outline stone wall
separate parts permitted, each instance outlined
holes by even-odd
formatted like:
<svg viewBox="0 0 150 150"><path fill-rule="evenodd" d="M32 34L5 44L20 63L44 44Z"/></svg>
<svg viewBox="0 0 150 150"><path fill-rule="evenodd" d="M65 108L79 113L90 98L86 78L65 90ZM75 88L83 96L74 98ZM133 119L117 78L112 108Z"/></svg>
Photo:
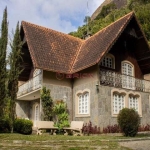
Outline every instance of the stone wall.
<svg viewBox="0 0 150 150"><path fill-rule="evenodd" d="M16 101L16 113L18 118L29 118L30 114L30 102L28 101L18 101L20 100Z"/></svg>
<svg viewBox="0 0 150 150"><path fill-rule="evenodd" d="M69 87L65 86L61 86L52 84L48 84L44 83L43 86L46 86L47 89L50 89L51 93L50 93L54 102L57 100L63 100L65 95L66 98L66 101L69 114L69 120L72 120L72 89Z"/></svg>
<svg viewBox="0 0 150 150"><path fill-rule="evenodd" d="M87 122L92 121L92 123L97 124L98 124L98 104L97 106L98 102L98 94L96 88L97 81L93 81L91 82L85 83L74 87L73 90L73 117L74 115L73 120L81 120L85 122L85 123L89 123ZM86 117L75 117L75 107L79 107L77 106L76 105L76 98L75 98L78 91L82 91L84 90L86 89L90 90L90 116Z"/></svg>
<svg viewBox="0 0 150 150"><path fill-rule="evenodd" d="M73 105L74 106L73 108L74 120L82 120L86 123L89 123L87 122L92 121L93 125L96 125L100 127L101 129L106 126L111 125L117 124L117 117L113 117L111 113L112 110L111 105L111 90L115 88L113 87L99 85L99 92L97 93L95 84L96 86L97 81L94 82L88 83L87 83L77 86L73 88L73 100L74 98ZM76 106L75 105L75 95L78 90L83 90L85 89L89 89L90 91L90 103L91 113L89 117L75 117L75 107L78 107ZM141 92L136 91L137 94L138 92L141 96L142 111L141 124L146 125L146 124L150 124L150 104L149 93ZM123 90L127 92L132 91L130 90L125 90L125 89ZM135 92L134 90L133 92Z"/></svg>
<svg viewBox="0 0 150 150"><path fill-rule="evenodd" d="M111 103L111 90L115 88L114 87L104 86L100 86L99 96L97 97L99 97L98 104L98 124L102 127L106 127L108 125L113 125L117 123L117 117L112 117L111 110L112 112ZM146 125L147 123L150 124L150 110L149 97L149 93L134 91L133 92L139 93L141 96L142 111L141 124L142 124ZM127 90L123 89L127 92L131 91L132 90Z"/></svg>
<svg viewBox="0 0 150 150"><path fill-rule="evenodd" d="M35 109L34 108L35 104L39 104L40 106L40 99L36 99L38 100L25 101L25 100L20 101L22 100L17 100L16 103L16 113L18 118L27 118L31 120L34 120L34 115ZM39 115L40 117L40 114Z"/></svg>

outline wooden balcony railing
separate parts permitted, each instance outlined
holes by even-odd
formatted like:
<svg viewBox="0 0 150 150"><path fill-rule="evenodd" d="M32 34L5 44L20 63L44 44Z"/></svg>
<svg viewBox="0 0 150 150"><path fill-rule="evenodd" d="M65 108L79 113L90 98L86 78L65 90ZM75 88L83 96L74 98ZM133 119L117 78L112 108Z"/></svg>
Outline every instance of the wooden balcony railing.
<svg viewBox="0 0 150 150"><path fill-rule="evenodd" d="M150 92L150 81L141 79L134 78L133 76L130 76L117 73L109 70L105 70L101 69L100 72L100 81L101 85L105 85L110 86L121 88L136 90L137 91Z"/></svg>
<svg viewBox="0 0 150 150"><path fill-rule="evenodd" d="M19 87L17 95L17 97L19 97L23 95L36 90L40 88L41 88L42 80L42 74L40 71L40 73L31 79L26 82L20 86Z"/></svg>

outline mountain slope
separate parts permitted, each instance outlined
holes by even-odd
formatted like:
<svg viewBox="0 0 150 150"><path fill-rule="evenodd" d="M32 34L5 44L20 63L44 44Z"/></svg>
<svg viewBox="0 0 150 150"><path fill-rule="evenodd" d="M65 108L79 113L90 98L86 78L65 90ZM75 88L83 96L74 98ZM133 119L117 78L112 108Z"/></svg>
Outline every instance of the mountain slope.
<svg viewBox="0 0 150 150"><path fill-rule="evenodd" d="M127 5L127 0L105 0L96 10L92 15L91 18L91 20L94 20L101 11L103 6L105 6L111 3L114 3L116 5L117 9L119 9Z"/></svg>

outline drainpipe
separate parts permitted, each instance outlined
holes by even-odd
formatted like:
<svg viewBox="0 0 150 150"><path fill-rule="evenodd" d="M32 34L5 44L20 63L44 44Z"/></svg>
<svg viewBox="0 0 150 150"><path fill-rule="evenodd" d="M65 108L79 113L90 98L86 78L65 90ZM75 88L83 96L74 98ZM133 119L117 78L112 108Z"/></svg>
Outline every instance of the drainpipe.
<svg viewBox="0 0 150 150"><path fill-rule="evenodd" d="M73 104L74 100L73 99L73 79L71 79L72 85L72 116L71 120L73 120L73 109L74 111L73 107L74 105Z"/></svg>
<svg viewBox="0 0 150 150"><path fill-rule="evenodd" d="M42 106L41 95L40 98L40 121L42 118ZM41 70L41 90L43 86L43 70Z"/></svg>

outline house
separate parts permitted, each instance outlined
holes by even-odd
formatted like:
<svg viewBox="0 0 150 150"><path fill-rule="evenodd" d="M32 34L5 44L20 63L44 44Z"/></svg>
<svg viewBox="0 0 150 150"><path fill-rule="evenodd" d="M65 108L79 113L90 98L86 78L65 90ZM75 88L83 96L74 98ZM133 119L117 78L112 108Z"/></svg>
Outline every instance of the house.
<svg viewBox="0 0 150 150"><path fill-rule="evenodd" d="M40 118L42 110L40 96L40 90L43 85L50 89L53 100L63 100L67 103L70 120L82 120L86 122L92 121L93 124L101 127L105 127L108 125L113 125L117 123L117 115L122 108L126 107L135 109L140 115L142 124L150 124L150 75L149 77L150 69L150 48L143 32L134 13L131 12L108 26L89 38L84 40L40 26L23 21L21 27L21 38L23 42L23 46L22 50L23 54L23 61L22 66L25 68L19 77L20 84L16 103L16 112L18 117L24 118L28 118L34 121L42 119Z"/></svg>

